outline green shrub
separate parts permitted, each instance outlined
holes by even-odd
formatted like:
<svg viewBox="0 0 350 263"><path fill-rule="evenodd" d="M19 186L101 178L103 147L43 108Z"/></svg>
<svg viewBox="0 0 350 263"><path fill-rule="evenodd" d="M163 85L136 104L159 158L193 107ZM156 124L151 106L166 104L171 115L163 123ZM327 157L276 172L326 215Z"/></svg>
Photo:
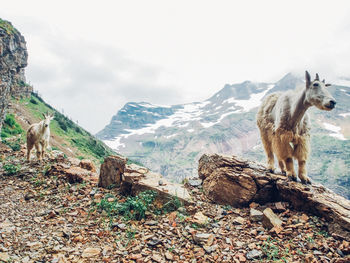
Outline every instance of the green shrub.
<svg viewBox="0 0 350 263"><path fill-rule="evenodd" d="M30 99L30 103L37 105L38 103L33 97Z"/></svg>
<svg viewBox="0 0 350 263"><path fill-rule="evenodd" d="M21 166L19 165L15 165L10 163L6 163L3 167L4 169L6 174L8 175L12 175L17 173L21 168Z"/></svg>
<svg viewBox="0 0 350 263"><path fill-rule="evenodd" d="M14 141L4 140L3 143L7 145L14 151L19 151L21 148L21 141L19 137L16 141Z"/></svg>
<svg viewBox="0 0 350 263"><path fill-rule="evenodd" d="M1 138L5 139L6 138L10 137L24 133L24 132L21 126L16 122L15 117L13 114L7 114L5 120L4 119L4 124L1 131Z"/></svg>
<svg viewBox="0 0 350 263"><path fill-rule="evenodd" d="M121 215L127 220L140 220L144 218L146 211L150 210L151 206L156 198L157 194L156 192L148 190L140 193L140 194L134 197L127 197L126 202L119 202L117 199L111 202L107 201L109 196L107 196L98 203L96 205L96 209L101 212L105 211L110 218L111 221L113 217Z"/></svg>

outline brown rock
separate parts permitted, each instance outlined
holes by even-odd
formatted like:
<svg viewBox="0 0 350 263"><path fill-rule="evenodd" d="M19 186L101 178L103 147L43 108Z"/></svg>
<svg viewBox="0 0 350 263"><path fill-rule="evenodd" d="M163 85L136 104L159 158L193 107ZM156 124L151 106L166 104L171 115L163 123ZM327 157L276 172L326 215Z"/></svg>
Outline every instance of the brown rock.
<svg viewBox="0 0 350 263"><path fill-rule="evenodd" d="M282 223L282 222L279 218L270 208L266 208L263 212L263 218L262 222L264 227L270 229L276 227L281 227Z"/></svg>
<svg viewBox="0 0 350 263"><path fill-rule="evenodd" d="M224 204L228 204L234 206L240 206L249 204L253 199L257 191L257 187L252 177L245 173L245 163L238 161L232 157L227 157L216 155L203 155L199 161L199 170L198 170L200 178L204 179L203 184L203 189L208 198L217 203Z"/></svg>
<svg viewBox="0 0 350 263"><path fill-rule="evenodd" d="M85 179L86 178L90 176L90 172L82 168L78 167L70 167L70 168L63 171L64 172L69 183L80 183L84 181Z"/></svg>
<svg viewBox="0 0 350 263"><path fill-rule="evenodd" d="M205 216L202 212L198 212L193 216L193 220L192 221L197 224L202 225L203 225L209 222L209 220L207 216Z"/></svg>
<svg viewBox="0 0 350 263"><path fill-rule="evenodd" d="M334 237L347 240L350 240L350 201L340 196L320 185L305 185L298 182L289 181L285 176L268 172L267 168L258 164L237 158L233 156L223 156L216 154L209 155L205 154L199 159L198 173L199 177L204 180L203 185L204 194L213 201L220 204L227 204L235 206L249 205L252 202L257 202L261 204L268 202L284 201L289 203L294 208L323 218L329 223L328 230ZM276 210L283 210L281 206Z"/></svg>
<svg viewBox="0 0 350 263"><path fill-rule="evenodd" d="M50 169L46 172L46 175L52 176L56 176L65 178L69 183L80 183L91 177L91 172L88 171L80 167L76 167L74 166L70 167L64 164L60 163L55 163L57 164L52 165Z"/></svg>
<svg viewBox="0 0 350 263"><path fill-rule="evenodd" d="M101 166L100 171L98 186L106 188L107 187L112 186L110 185L120 186L121 182L121 177L124 172L125 167L127 160L128 159L120 156L109 156L105 158L104 162Z"/></svg>
<svg viewBox="0 0 350 263"><path fill-rule="evenodd" d="M122 177L122 186L121 184L122 192L125 194L137 195L139 193L147 190L151 190L157 192L157 197L158 201L163 202L167 202L172 199L176 198L185 204L189 204L192 203L190 194L186 188L182 185L174 182L170 182L163 178L161 174L156 173L149 171L145 168L140 166L134 165L126 165L125 172ZM160 180L163 182L162 185L158 185Z"/></svg>
<svg viewBox="0 0 350 263"><path fill-rule="evenodd" d="M261 221L263 217L263 213L260 211L253 208L251 208L250 211L250 220L255 222L257 221Z"/></svg>
<svg viewBox="0 0 350 263"><path fill-rule="evenodd" d="M83 251L82 256L84 258L88 258L98 256L100 253L100 248L87 248Z"/></svg>
<svg viewBox="0 0 350 263"><path fill-rule="evenodd" d="M96 168L94 164L91 160L85 159L83 160L81 160L79 164L80 167L87 170L95 173L96 172Z"/></svg>

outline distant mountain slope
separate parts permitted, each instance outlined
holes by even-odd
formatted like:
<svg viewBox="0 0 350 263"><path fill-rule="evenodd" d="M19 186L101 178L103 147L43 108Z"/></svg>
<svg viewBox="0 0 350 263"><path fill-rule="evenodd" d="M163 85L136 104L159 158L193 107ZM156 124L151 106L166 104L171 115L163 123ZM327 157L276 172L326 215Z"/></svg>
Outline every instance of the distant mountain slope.
<svg viewBox="0 0 350 263"><path fill-rule="evenodd" d="M59 150L65 153L65 156L79 158L81 159L86 158L91 159L98 163L104 159L107 155L115 154L113 150L111 149L98 139L78 125L46 103L43 99L36 94L34 92L30 97L26 97L19 99L14 99L11 101L11 105L9 109L9 113L13 113L21 126L25 131L28 129L29 125L41 121L43 113L49 113L54 115L54 119L51 121L50 126L51 133L50 144L53 150ZM25 142L25 133L21 137L21 142Z"/></svg>
<svg viewBox="0 0 350 263"><path fill-rule="evenodd" d="M184 178L197 175L197 162L202 153L217 153L242 155L261 162L266 162L255 120L256 111L264 96L276 91L284 91L302 84L303 80L291 74L288 74L276 83L255 83L248 81L238 84L226 85L218 92L206 101L172 106L163 106L146 103L127 103L112 119L109 125L97 134L97 137L103 140L109 146L122 154L130 157L174 180L180 181ZM310 175L314 180L322 183L341 194L350 197L350 157L349 147L350 127L350 88L346 86L331 86L330 90L337 100L337 107L332 112L325 112L313 108L309 110L312 121L312 155L309 164Z"/></svg>

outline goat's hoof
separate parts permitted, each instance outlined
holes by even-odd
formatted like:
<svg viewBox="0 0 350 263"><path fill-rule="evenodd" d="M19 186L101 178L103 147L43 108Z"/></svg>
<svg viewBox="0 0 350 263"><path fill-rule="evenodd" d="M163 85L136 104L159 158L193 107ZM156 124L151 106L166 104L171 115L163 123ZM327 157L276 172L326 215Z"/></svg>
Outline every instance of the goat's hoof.
<svg viewBox="0 0 350 263"><path fill-rule="evenodd" d="M301 183L304 184L310 184L311 185L312 184L309 178L308 179L304 180L306 179L301 179Z"/></svg>
<svg viewBox="0 0 350 263"><path fill-rule="evenodd" d="M271 168L267 170L269 171L267 172L271 173L275 173L275 170Z"/></svg>

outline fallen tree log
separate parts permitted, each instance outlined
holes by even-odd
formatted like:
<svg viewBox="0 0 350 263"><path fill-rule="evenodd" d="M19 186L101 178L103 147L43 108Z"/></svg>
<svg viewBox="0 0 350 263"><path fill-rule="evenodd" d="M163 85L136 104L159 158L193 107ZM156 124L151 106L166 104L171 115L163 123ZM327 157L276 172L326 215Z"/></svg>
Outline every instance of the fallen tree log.
<svg viewBox="0 0 350 263"><path fill-rule="evenodd" d="M279 174L270 173L267 168L259 164L233 156L224 156L216 154L208 155L204 154L199 161L198 173L203 182L203 190L207 197L214 202L221 204L228 204L234 206L246 206L253 202L257 202L263 204L269 202L286 201L290 203L295 209L307 212L323 218L329 222L329 232L338 238L350 239L350 201L336 194L330 190L318 184L306 185L288 180L286 176Z"/></svg>

